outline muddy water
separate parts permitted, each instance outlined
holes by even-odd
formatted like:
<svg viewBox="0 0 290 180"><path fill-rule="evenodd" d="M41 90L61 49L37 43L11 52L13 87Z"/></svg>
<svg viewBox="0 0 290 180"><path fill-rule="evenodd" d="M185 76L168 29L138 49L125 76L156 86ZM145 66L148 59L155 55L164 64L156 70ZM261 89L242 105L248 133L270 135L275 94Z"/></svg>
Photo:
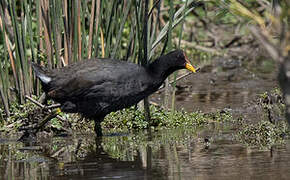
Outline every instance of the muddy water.
<svg viewBox="0 0 290 180"><path fill-rule="evenodd" d="M137 134L120 134L116 136L109 135L102 138L102 140L96 140L93 135L76 135L69 137L57 137L46 139L39 139L39 142L31 144L26 144L18 142L13 139L0 138L0 179L110 179L142 179L146 180L153 179L239 179L289 179L290 175L290 142L287 142L285 146L276 147L271 151L261 151L249 149L233 140L233 135L230 128L212 125L201 129L180 129L164 130L150 133L146 132L140 132Z"/></svg>

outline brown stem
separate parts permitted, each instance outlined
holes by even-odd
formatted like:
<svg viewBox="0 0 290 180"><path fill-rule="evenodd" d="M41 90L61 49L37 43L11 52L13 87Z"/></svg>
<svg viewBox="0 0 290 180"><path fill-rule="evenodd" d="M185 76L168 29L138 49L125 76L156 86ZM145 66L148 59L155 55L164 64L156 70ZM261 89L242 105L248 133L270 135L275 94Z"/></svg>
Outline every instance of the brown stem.
<svg viewBox="0 0 290 180"><path fill-rule="evenodd" d="M89 32L88 47L88 59L90 59L92 54L92 47L93 31L94 24L95 14L95 0L92 0L92 5L91 10L90 21Z"/></svg>

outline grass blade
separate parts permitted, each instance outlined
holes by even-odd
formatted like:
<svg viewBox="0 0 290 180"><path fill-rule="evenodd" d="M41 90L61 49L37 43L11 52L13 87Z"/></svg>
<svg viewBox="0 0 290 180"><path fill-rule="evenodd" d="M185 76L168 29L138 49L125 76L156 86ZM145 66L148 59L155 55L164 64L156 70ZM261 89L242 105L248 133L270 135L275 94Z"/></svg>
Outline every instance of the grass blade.
<svg viewBox="0 0 290 180"><path fill-rule="evenodd" d="M149 58L151 58L152 57L157 46L167 34L168 33L169 23L168 21L165 26L163 28L158 35L156 39L152 45L151 53L150 54ZM185 16L195 8L196 7L192 7L184 13L184 15L179 18L178 17L182 12L185 8L185 3L174 15L173 21L172 24L172 28L173 28L180 23L183 17ZM194 1L192 0L188 0L188 4L192 3Z"/></svg>

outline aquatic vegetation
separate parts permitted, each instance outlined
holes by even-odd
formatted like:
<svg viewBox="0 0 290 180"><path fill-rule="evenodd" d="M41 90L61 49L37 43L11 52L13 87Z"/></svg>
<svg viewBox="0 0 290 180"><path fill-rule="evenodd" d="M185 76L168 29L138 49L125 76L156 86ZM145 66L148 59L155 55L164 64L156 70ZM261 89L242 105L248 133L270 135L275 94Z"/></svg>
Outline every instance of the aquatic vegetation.
<svg viewBox="0 0 290 180"><path fill-rule="evenodd" d="M272 91L263 93L258 96L257 103L261 108L263 112L263 115L258 123L250 123L242 120L238 122L240 125L238 133L236 134L236 138L238 141L251 147L257 147L261 149L267 149L275 145L283 144L285 139L290 135L289 126L284 119L285 109L285 105L282 98L282 94L279 88L272 89Z"/></svg>
<svg viewBox="0 0 290 180"><path fill-rule="evenodd" d="M282 144L284 143L285 137L290 135L288 127L287 122L283 121L280 121L275 124L271 123L270 121L262 120L256 124L252 124L242 123L236 136L236 139L240 142L248 146L253 147L257 147L261 149L267 149L275 145Z"/></svg>
<svg viewBox="0 0 290 180"><path fill-rule="evenodd" d="M108 132L127 131L139 129L145 129L149 127L156 128L164 128L189 127L202 126L212 122L225 122L234 121L230 112L223 111L212 113L193 112L189 113L185 111L176 111L172 112L152 105L150 106L151 118L151 122L146 121L143 111L134 107L128 108L115 112L110 113L105 119L101 126ZM11 111L11 115L0 128L0 131L5 132L15 132L20 127L32 126L44 118L48 113L40 109L33 104L29 102L27 104L21 105L13 105ZM93 131L93 122L85 119L76 114L69 114L61 113L62 121L54 117L45 128L47 132L50 132L52 127L54 131L67 129L76 130L82 132L89 132Z"/></svg>
<svg viewBox="0 0 290 180"><path fill-rule="evenodd" d="M183 129L193 129L202 128L210 124L225 125L236 129L232 133L236 140L247 146L262 149L268 149L273 146L283 144L285 140L289 135L288 124L282 120L285 107L281 98L279 89L274 89L273 91L259 95L259 97L255 102L262 112L261 120L258 122L249 122L242 116L238 118L233 117L232 112L224 110L212 113L204 113L199 111L190 113L183 110L174 112L152 105L150 107L151 117L151 121L147 122L142 109L139 109L135 106L111 113L106 117L102 124L106 134L120 134L133 131L139 131L150 127L151 130L156 131L163 129L173 129L179 127ZM48 114L29 102L22 105L11 105L11 116L4 122L0 128L0 131L10 133L17 132L18 128L32 126L43 118ZM43 128L41 132L51 133L51 135L57 135L62 133L71 134L71 132L86 133L93 133L93 122L85 119L76 114L69 114L61 113L62 120L54 118Z"/></svg>
<svg viewBox="0 0 290 180"><path fill-rule="evenodd" d="M29 112L31 113L32 111L32 114L35 108L36 108L34 104L30 102L23 104L14 103L10 105L10 116L8 117L5 116L5 113L2 114L4 114L3 118L5 118L5 120L0 126L0 131L7 131L7 132L15 130L23 124L24 121L29 119ZM4 111L1 106L1 111L4 112Z"/></svg>
<svg viewBox="0 0 290 180"><path fill-rule="evenodd" d="M212 122L224 122L233 121L233 118L230 112L223 111L214 113L203 113L198 111L189 113L185 111L175 111L173 112L162 109L156 106L150 105L151 118L151 122L146 122L143 111L133 107L112 113L107 116L102 124L104 128L117 130L128 129L126 130L137 129L143 129L149 126L157 128L165 128L186 127L202 126Z"/></svg>

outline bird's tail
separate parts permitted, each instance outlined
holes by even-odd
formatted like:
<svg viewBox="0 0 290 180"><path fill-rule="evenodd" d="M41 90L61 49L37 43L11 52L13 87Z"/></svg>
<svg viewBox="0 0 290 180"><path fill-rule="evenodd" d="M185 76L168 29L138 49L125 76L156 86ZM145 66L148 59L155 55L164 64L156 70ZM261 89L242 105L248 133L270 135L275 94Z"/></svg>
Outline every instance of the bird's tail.
<svg viewBox="0 0 290 180"><path fill-rule="evenodd" d="M53 79L48 75L47 71L48 73L48 70L47 70L43 67L35 63L32 63L31 61L31 63L33 70L34 71L36 76L40 79L42 83L47 84Z"/></svg>

